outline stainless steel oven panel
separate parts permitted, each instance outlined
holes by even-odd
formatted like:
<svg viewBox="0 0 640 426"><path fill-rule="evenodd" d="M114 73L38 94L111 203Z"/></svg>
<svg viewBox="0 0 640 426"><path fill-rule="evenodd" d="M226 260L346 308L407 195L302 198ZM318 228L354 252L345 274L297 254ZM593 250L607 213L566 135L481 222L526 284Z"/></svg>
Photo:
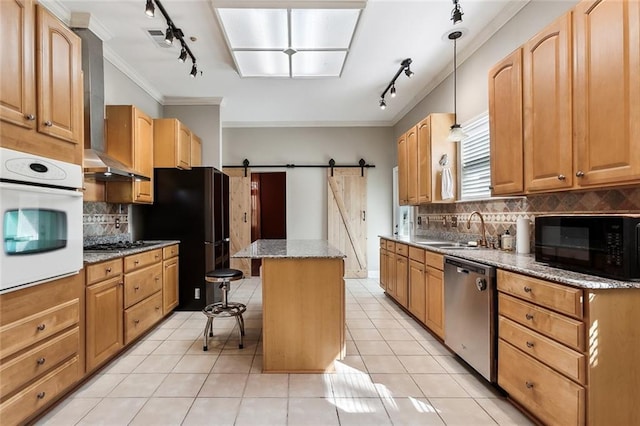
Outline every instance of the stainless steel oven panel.
<svg viewBox="0 0 640 426"><path fill-rule="evenodd" d="M0 251L0 292L12 291L23 286L31 285L76 273L82 269L83 260L82 211L83 193L74 190L53 188L6 182L0 182L0 226L2 230L2 247ZM51 248L46 251L16 254L9 254L7 248L8 238L5 234L5 215L14 210L32 209L62 212L66 218L66 232L64 246L57 248Z"/></svg>

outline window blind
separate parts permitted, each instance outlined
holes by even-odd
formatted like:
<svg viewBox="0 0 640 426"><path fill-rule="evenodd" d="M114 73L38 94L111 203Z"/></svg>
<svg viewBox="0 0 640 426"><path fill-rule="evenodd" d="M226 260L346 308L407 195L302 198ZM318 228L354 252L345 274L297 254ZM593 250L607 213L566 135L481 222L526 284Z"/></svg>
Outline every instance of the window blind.
<svg viewBox="0 0 640 426"><path fill-rule="evenodd" d="M470 199L485 198L491 196L490 185L490 151L489 120L488 111L461 125L469 136L461 142L461 196L461 200Z"/></svg>

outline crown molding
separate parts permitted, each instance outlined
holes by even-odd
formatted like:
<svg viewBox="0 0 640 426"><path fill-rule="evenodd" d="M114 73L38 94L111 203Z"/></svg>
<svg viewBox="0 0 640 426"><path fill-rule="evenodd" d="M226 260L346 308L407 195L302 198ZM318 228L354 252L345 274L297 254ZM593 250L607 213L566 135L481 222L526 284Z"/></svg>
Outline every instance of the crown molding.
<svg viewBox="0 0 640 426"><path fill-rule="evenodd" d="M224 97L165 97L163 103L164 106L171 106L175 105L180 106L193 105L191 106L204 105L223 105Z"/></svg>

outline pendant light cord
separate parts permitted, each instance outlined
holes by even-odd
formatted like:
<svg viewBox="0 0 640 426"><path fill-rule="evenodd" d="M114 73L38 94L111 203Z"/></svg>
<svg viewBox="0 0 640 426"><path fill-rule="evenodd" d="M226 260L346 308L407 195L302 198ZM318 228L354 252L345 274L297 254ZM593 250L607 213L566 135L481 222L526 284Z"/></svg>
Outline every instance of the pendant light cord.
<svg viewBox="0 0 640 426"><path fill-rule="evenodd" d="M458 50L456 49L457 43L457 38L454 38L454 72L453 76L454 78L453 82L454 88L454 123L457 124L457 59L456 61L457 56L456 52Z"/></svg>

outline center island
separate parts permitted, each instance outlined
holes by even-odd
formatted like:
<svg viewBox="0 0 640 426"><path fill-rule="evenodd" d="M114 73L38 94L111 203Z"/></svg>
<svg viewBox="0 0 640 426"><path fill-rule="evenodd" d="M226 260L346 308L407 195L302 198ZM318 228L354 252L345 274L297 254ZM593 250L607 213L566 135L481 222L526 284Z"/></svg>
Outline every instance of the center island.
<svg viewBox="0 0 640 426"><path fill-rule="evenodd" d="M345 309L344 254L324 240L310 240L265 239L256 241L231 257L238 258L262 259L263 347L263 373L313 373L334 371L334 361L345 356Z"/></svg>

